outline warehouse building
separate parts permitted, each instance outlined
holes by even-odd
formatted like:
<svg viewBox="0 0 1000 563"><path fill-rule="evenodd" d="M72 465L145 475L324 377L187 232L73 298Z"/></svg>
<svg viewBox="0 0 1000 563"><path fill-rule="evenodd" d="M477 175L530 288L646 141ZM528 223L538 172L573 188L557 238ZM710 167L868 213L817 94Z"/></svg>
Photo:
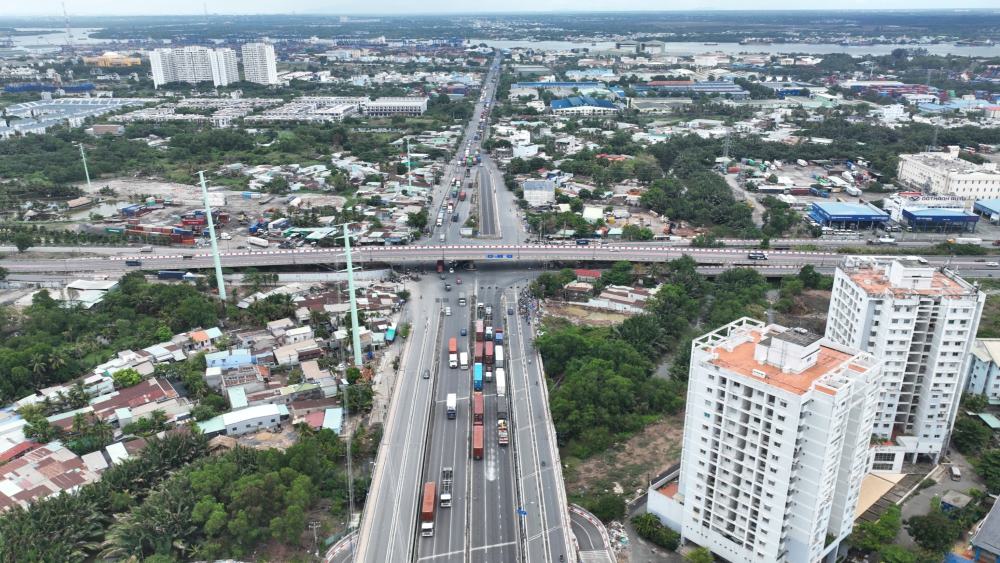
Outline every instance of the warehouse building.
<svg viewBox="0 0 1000 563"><path fill-rule="evenodd" d="M604 99L599 99L588 96L576 96L563 99L555 100L551 101L551 108L553 113L557 115L577 115L581 116L600 115L608 115L618 113L619 109L616 105L609 101Z"/></svg>
<svg viewBox="0 0 1000 563"><path fill-rule="evenodd" d="M987 218L992 222L1000 222L1000 199L983 199L975 202L973 208L975 212Z"/></svg>
<svg viewBox="0 0 1000 563"><path fill-rule="evenodd" d="M363 103L363 110L366 115L374 117L388 117L398 115L418 116L426 112L428 103L428 98L424 97L380 97L373 101L367 101Z"/></svg>
<svg viewBox="0 0 1000 563"><path fill-rule="evenodd" d="M979 219L978 215L969 211L943 208L928 208L926 209L903 209L902 214L903 222L915 231L930 232L974 232Z"/></svg>
<svg viewBox="0 0 1000 563"><path fill-rule="evenodd" d="M813 204L809 216L820 225L841 229L869 229L887 223L890 219L889 214L873 205L865 203L818 202Z"/></svg>

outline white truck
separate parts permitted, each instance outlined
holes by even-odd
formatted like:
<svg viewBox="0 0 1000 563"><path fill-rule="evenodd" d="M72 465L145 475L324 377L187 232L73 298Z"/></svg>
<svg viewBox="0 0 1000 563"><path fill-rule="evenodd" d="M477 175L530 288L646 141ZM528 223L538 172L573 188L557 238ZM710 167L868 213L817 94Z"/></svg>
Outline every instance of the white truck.
<svg viewBox="0 0 1000 563"><path fill-rule="evenodd" d="M459 363L462 370L469 369L469 359L468 352L460 352L460 359Z"/></svg>
<svg viewBox="0 0 1000 563"><path fill-rule="evenodd" d="M449 393L446 397L446 414L448 419L455 419L457 414L457 393Z"/></svg>
<svg viewBox="0 0 1000 563"><path fill-rule="evenodd" d="M496 381L496 388L497 396L501 398L505 397L506 393L506 377L504 368L497 368L495 373Z"/></svg>
<svg viewBox="0 0 1000 563"><path fill-rule="evenodd" d="M267 240L257 237L251 237L246 238L248 244L258 247L263 248L267 248L271 244Z"/></svg>

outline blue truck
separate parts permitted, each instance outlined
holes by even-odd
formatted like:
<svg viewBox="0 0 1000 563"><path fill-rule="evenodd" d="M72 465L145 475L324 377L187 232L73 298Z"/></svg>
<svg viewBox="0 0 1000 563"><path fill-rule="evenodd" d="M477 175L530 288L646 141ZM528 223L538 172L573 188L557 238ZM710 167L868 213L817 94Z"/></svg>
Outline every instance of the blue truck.
<svg viewBox="0 0 1000 563"><path fill-rule="evenodd" d="M483 390L483 363L474 363L473 378L474 390L479 391Z"/></svg>

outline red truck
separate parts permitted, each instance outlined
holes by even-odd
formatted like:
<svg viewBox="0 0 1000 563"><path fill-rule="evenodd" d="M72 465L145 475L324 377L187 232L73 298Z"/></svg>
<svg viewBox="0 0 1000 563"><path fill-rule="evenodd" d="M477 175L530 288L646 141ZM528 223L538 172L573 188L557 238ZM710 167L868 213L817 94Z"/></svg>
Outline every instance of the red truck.
<svg viewBox="0 0 1000 563"><path fill-rule="evenodd" d="M444 272L444 261L443 259L439 259L438 261L437 259L437 264L436 269L439 274Z"/></svg>
<svg viewBox="0 0 1000 563"><path fill-rule="evenodd" d="M433 537L434 531L434 521L436 502L436 482L426 482L423 486L423 493L420 517L421 537Z"/></svg>
<svg viewBox="0 0 1000 563"><path fill-rule="evenodd" d="M450 368L457 368L459 360L458 351L458 345L456 337L451 337L448 342L448 359Z"/></svg>
<svg viewBox="0 0 1000 563"><path fill-rule="evenodd" d="M484 322L481 320L477 320L475 323L475 341L479 342L483 341L484 337Z"/></svg>
<svg viewBox="0 0 1000 563"><path fill-rule="evenodd" d="M466 191L463 190L459 192L458 197L459 201L465 201L467 196Z"/></svg>
<svg viewBox="0 0 1000 563"><path fill-rule="evenodd" d="M480 460L483 458L484 444L484 427L481 425L477 425L473 427L473 440L472 451L473 459Z"/></svg>
<svg viewBox="0 0 1000 563"><path fill-rule="evenodd" d="M474 392L472 396L473 406L473 424L475 425L482 426L484 418L484 397L482 392Z"/></svg>
<svg viewBox="0 0 1000 563"><path fill-rule="evenodd" d="M484 359L483 363L487 368L491 368L494 364L494 341L486 341L485 344L484 355Z"/></svg>
<svg viewBox="0 0 1000 563"><path fill-rule="evenodd" d="M479 341L476 341L474 349L474 363L483 363L484 343Z"/></svg>

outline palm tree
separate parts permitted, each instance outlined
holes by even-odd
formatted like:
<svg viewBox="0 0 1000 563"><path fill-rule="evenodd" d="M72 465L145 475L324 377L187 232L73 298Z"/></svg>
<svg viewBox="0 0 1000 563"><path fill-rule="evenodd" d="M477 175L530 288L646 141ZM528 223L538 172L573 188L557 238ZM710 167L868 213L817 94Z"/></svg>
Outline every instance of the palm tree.
<svg viewBox="0 0 1000 563"><path fill-rule="evenodd" d="M49 369L54 372L58 371L66 366L66 360L62 355L58 354L54 354L49 357L48 362Z"/></svg>
<svg viewBox="0 0 1000 563"><path fill-rule="evenodd" d="M40 354L35 354L30 358L29 362L29 366L32 372L36 375L44 374L48 367L48 363L44 355Z"/></svg>

